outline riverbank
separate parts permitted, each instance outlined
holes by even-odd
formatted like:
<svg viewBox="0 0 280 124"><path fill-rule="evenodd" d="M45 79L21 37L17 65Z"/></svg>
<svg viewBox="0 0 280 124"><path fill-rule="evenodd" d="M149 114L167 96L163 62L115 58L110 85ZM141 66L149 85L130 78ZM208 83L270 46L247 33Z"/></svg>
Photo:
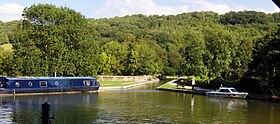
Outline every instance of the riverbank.
<svg viewBox="0 0 280 124"><path fill-rule="evenodd" d="M170 81L158 87L157 86L157 90L168 91L177 92L181 92L193 94L206 95L206 92L211 91L211 89L207 89L198 87L194 87L194 89L193 91L191 86L187 86L181 87L182 86L177 87L174 82L175 81L177 80L173 80L171 81ZM271 100L271 95L255 93L249 93L247 97L246 98L246 99L263 100Z"/></svg>
<svg viewBox="0 0 280 124"><path fill-rule="evenodd" d="M125 85L121 84L120 86L114 85L116 86L102 86L102 83L99 89L99 91L115 90L119 90L126 89L134 88L142 85L148 84L155 83L159 82L159 79L153 79L149 80L143 80L132 82L127 83L127 85Z"/></svg>
<svg viewBox="0 0 280 124"><path fill-rule="evenodd" d="M170 81L158 87L157 86L157 90L169 91L180 92L190 93L193 94L206 95L206 92L209 91L210 91L210 89L206 89L198 87L194 87L194 89L193 91L191 86L187 86L181 87L182 86L176 87L178 86L174 85L176 83L172 83L177 80L173 80L171 81Z"/></svg>

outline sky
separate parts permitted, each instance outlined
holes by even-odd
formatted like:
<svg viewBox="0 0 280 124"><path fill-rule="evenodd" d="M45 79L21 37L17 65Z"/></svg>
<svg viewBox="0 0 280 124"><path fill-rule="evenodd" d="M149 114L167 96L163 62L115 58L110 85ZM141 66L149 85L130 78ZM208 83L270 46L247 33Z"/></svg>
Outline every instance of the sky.
<svg viewBox="0 0 280 124"><path fill-rule="evenodd" d="M280 12L280 9L274 4L272 0L0 0L0 20L4 22L15 20L20 20L24 8L29 7L34 4L44 3L53 4L59 7L67 7L79 12L87 18L93 18L97 19L102 18L112 18L117 16L120 17L128 15L138 14L151 15L173 15L190 12L199 11L211 11L216 12L220 14L224 14L231 11L236 11L253 10L268 13Z"/></svg>

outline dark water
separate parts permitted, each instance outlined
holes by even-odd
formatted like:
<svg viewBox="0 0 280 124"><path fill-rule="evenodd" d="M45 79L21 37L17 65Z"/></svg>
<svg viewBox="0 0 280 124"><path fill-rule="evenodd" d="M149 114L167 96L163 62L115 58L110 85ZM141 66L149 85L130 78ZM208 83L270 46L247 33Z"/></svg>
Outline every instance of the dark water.
<svg viewBox="0 0 280 124"><path fill-rule="evenodd" d="M129 90L107 91L103 91L98 93L86 94L50 95L32 96L0 97L0 124L40 124L41 108L41 104L47 100L51 105L51 115L55 114L55 118L52 122L52 124L74 124L109 123L157 123L161 124L184 123L247 123L258 124L268 123L266 124L280 123L280 103L264 101L252 100L217 98L208 97L204 96L154 90L158 84L152 84Z"/></svg>

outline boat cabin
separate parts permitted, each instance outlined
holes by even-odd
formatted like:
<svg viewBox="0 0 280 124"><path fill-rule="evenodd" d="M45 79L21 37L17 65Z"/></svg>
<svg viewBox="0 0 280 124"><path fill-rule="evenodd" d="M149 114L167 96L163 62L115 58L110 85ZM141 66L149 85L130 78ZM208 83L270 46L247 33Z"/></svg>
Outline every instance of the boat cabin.
<svg viewBox="0 0 280 124"><path fill-rule="evenodd" d="M222 92L237 92L235 89L235 88L222 87L217 91Z"/></svg>
<svg viewBox="0 0 280 124"><path fill-rule="evenodd" d="M100 85L99 84L96 80L95 78L89 77L38 77L22 78L4 77L0 77L0 94L7 93L35 93L54 92L58 92L79 91L91 91L98 90Z"/></svg>
<svg viewBox="0 0 280 124"><path fill-rule="evenodd" d="M219 90L211 91L206 92L206 95L209 96L214 96L225 97L240 98L247 98L245 97L249 94L247 93L242 92L238 92L234 89L236 88L230 87L220 87L220 88Z"/></svg>

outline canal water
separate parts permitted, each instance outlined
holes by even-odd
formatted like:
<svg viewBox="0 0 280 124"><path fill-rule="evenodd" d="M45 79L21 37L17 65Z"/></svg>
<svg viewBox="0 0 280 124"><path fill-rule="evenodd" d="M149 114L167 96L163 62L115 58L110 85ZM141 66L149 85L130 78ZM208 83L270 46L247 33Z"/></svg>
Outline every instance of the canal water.
<svg viewBox="0 0 280 124"><path fill-rule="evenodd" d="M0 97L0 124L41 124L41 104L47 101L51 104L51 116L54 115L54 120L52 120L52 124L83 124L116 123L122 124L131 123L148 123L170 124L187 123L234 123L271 124L280 124L280 103L274 102L254 100L235 99L223 98L216 98L190 94L155 90L159 84L149 84L134 89L126 90L102 91L98 93L94 93L53 95L29 96Z"/></svg>

